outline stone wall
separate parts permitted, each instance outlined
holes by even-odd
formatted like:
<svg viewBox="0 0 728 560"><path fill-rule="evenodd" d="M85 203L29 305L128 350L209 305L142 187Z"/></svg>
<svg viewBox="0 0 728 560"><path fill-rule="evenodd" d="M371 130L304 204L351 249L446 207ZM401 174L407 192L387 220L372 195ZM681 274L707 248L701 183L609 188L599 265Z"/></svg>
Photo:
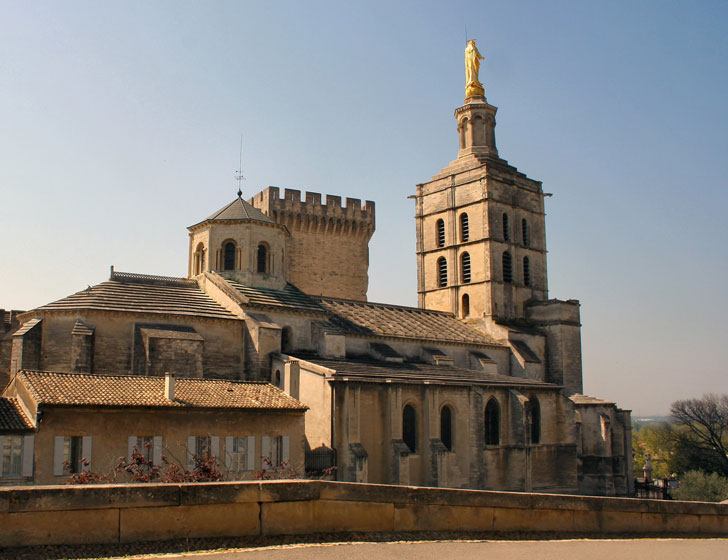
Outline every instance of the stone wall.
<svg viewBox="0 0 728 560"><path fill-rule="evenodd" d="M493 534L570 535L602 538L608 535L725 537L728 533L728 505L701 503L451 490L313 481L268 481L220 483L29 487L0 489L0 547L52 544L137 542L181 538L228 537L251 535L306 535L318 533L359 532L473 531Z"/></svg>

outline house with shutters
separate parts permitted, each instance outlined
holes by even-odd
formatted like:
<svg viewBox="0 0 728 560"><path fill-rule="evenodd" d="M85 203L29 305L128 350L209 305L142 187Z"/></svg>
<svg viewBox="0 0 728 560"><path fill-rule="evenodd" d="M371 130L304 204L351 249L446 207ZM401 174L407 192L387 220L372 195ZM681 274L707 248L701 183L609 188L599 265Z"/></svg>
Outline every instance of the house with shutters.
<svg viewBox="0 0 728 560"><path fill-rule="evenodd" d="M135 448L156 464L165 460L192 471L197 457L215 456L220 470L228 480L253 479L255 471L270 466L261 459L266 456L272 465L289 464L295 469L303 469L304 417L306 406L269 383L206 379L176 378L172 376L121 376L21 371L17 374L0 399L0 448L4 450L0 484L63 484L70 474L90 470L102 475L111 475L120 458L131 457Z"/></svg>

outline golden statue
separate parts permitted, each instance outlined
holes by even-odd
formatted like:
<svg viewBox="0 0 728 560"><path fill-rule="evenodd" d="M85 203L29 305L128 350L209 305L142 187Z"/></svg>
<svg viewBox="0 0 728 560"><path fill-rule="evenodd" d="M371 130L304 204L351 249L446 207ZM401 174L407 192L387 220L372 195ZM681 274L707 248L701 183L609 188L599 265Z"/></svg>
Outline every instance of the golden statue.
<svg viewBox="0 0 728 560"><path fill-rule="evenodd" d="M478 81L478 76L480 65L480 60L484 59L476 47L474 40L469 40L465 50L465 63L466 85L466 98L477 95L484 96L484 89L482 83Z"/></svg>

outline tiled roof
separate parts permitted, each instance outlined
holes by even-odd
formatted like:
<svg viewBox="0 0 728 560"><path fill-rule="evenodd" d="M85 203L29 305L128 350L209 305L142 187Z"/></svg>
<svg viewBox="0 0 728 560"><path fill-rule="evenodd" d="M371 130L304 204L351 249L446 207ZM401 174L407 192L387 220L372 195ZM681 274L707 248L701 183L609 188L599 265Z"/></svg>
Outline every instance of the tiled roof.
<svg viewBox="0 0 728 560"><path fill-rule="evenodd" d="M615 403L611 401L607 401L586 395L580 394L574 394L569 397L575 404L580 405L587 405L591 404L596 405L614 405Z"/></svg>
<svg viewBox="0 0 728 560"><path fill-rule="evenodd" d="M0 430L7 431L13 431L30 430L34 428L32 424L22 409L17 398L4 397L0 397Z"/></svg>
<svg viewBox="0 0 728 560"><path fill-rule="evenodd" d="M327 312L316 301L288 282L283 290L279 290L270 288L256 287L242 284L233 279L225 278L225 281L234 289L247 298L248 302L244 305L247 306L284 309L294 311L301 311L323 313Z"/></svg>
<svg viewBox="0 0 728 560"><path fill-rule="evenodd" d="M189 316L223 319L236 319L233 315L204 293L195 282L178 279L169 279L168 283L159 279L162 277L148 277L115 273L112 279L52 303L39 307L35 311L66 310L87 310L110 311Z"/></svg>
<svg viewBox="0 0 728 560"><path fill-rule="evenodd" d="M249 203L238 197L230 203L211 215L199 224L209 220L213 221L228 220L243 220L256 221L273 224L277 223Z"/></svg>
<svg viewBox="0 0 728 560"><path fill-rule="evenodd" d="M490 345L502 345L483 333L466 325L449 313L392 305L321 297L317 298L321 305L333 315L328 321L346 334L393 337L424 340L435 342L451 342Z"/></svg>
<svg viewBox="0 0 728 560"><path fill-rule="evenodd" d="M541 363L541 361L535 353L531 349L526 342L519 340L510 340L511 344L516 350L523 358L526 362L537 363Z"/></svg>
<svg viewBox="0 0 728 560"><path fill-rule="evenodd" d="M26 386L40 404L64 406L127 407L264 409L269 410L306 410L305 405L269 383L183 378L175 378L174 401L170 401L164 397L165 377L111 376L38 372L24 371L18 374L18 380Z"/></svg>
<svg viewBox="0 0 728 560"><path fill-rule="evenodd" d="M426 382L439 384L474 385L492 385L533 388L556 388L556 385L551 384L526 378L519 378L487 373L483 371L460 368L449 365L441 365L407 362L401 363L370 360L344 359L329 359L314 357L307 357L301 360L335 370L334 378L344 378L375 382L387 382L417 383ZM297 359L295 355L291 359Z"/></svg>

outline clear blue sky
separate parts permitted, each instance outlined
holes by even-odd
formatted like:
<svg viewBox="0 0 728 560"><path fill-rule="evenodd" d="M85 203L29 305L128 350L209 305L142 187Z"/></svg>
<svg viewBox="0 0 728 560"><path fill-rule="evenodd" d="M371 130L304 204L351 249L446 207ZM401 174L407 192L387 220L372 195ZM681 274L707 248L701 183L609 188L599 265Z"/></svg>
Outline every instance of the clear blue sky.
<svg viewBox="0 0 728 560"><path fill-rule="evenodd" d="M585 391L645 414L663 413L674 399L727 390L724 350L728 312L727 188L728 164L728 3L724 2L266 2L29 2L0 0L0 221L4 235L0 275L0 307L30 309L107 279L110 264L123 271L175 275L187 273L187 228L233 199L242 131L246 196L271 185L375 200L378 227L370 247L370 300L416 305L413 204L406 196L457 156L457 138L453 110L463 102L465 24L486 58L480 72L489 102L499 107L497 136L500 155L555 194L547 200L550 297L581 300Z"/></svg>

